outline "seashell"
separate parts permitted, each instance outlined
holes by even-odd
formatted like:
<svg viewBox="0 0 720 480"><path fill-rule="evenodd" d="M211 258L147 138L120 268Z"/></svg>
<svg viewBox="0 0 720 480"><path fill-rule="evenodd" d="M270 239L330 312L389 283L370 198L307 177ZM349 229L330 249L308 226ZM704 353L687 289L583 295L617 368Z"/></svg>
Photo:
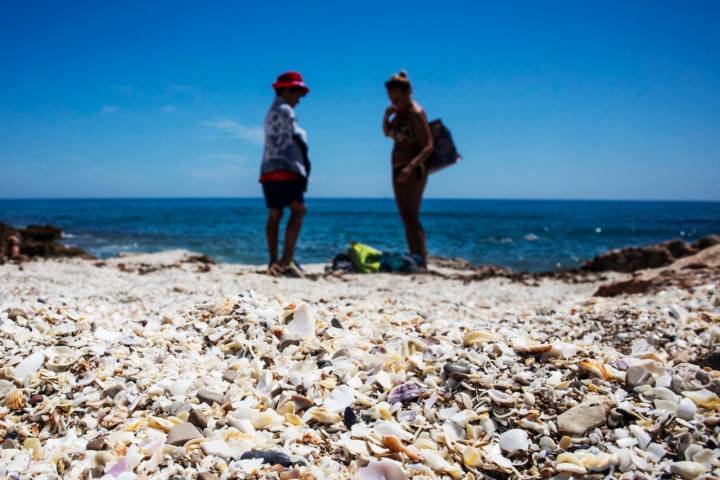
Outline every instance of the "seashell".
<svg viewBox="0 0 720 480"><path fill-rule="evenodd" d="M43 366L45 359L45 355L41 352L35 352L24 359L16 366L12 370L12 375L23 383Z"/></svg>
<svg viewBox="0 0 720 480"><path fill-rule="evenodd" d="M465 332L463 336L463 343L466 347L470 347L482 345L500 340L500 336L491 332L479 330Z"/></svg>
<svg viewBox="0 0 720 480"><path fill-rule="evenodd" d="M461 479L464 475L463 470L458 465L450 463L446 459L442 457L440 453L435 450L421 450L422 459L426 465L437 472L449 474L451 476L455 479Z"/></svg>
<svg viewBox="0 0 720 480"><path fill-rule="evenodd" d="M169 421L169 420L153 416L150 416L147 421L148 427L155 429L160 430L167 433L176 425L174 423Z"/></svg>
<svg viewBox="0 0 720 480"><path fill-rule="evenodd" d="M513 429L502 433L499 437L499 443L501 450L512 454L518 451L528 451L529 446L527 433L521 429Z"/></svg>
<svg viewBox="0 0 720 480"><path fill-rule="evenodd" d="M706 389L694 391L683 391L682 394L687 398L691 400L699 407L710 409L714 409L720 406L720 398L714 393Z"/></svg>
<svg viewBox="0 0 720 480"><path fill-rule="evenodd" d="M598 454L585 454L580 459L581 464L589 471L594 472L601 472L606 470L613 466L616 466L619 462L617 455L604 453L600 453Z"/></svg>
<svg viewBox="0 0 720 480"><path fill-rule="evenodd" d="M21 389L15 389L10 391L5 398L5 404L9 409L14 410L18 410L24 408L26 402L25 395Z"/></svg>
<svg viewBox="0 0 720 480"><path fill-rule="evenodd" d="M50 370L57 372L68 370L76 361L78 357L77 353L72 348L61 346L54 346L56 347L51 347L45 350L45 355L47 359L45 366Z"/></svg>
<svg viewBox="0 0 720 480"><path fill-rule="evenodd" d="M501 405L514 405L515 401L514 397L503 392L495 389L491 389L486 392L494 404L495 403Z"/></svg>
<svg viewBox="0 0 720 480"><path fill-rule="evenodd" d="M587 473L587 470L580 460L577 456L571 453L565 452L557 456L556 463L556 471L563 473L573 473L583 475Z"/></svg>
<svg viewBox="0 0 720 480"><path fill-rule="evenodd" d="M682 419L690 421L694 419L695 415L697 412L697 407L693 401L689 398L684 398L677 404L677 416Z"/></svg>
<svg viewBox="0 0 720 480"><path fill-rule="evenodd" d="M514 350L519 353L532 354L541 354L549 351L553 348L551 344L543 344L523 337L515 338L511 339L511 344Z"/></svg>
<svg viewBox="0 0 720 480"><path fill-rule="evenodd" d="M481 452L476 447L468 446L463 452L463 460L464 464L468 467L477 467L483 463Z"/></svg>
<svg viewBox="0 0 720 480"><path fill-rule="evenodd" d="M414 400L421 396L424 390L418 384L411 382L407 382L392 389L388 394L388 400L391 404L399 402Z"/></svg>
<svg viewBox="0 0 720 480"><path fill-rule="evenodd" d="M594 360L586 359L579 362L580 370L584 372L593 376L607 380L611 379L611 374L604 365Z"/></svg>
<svg viewBox="0 0 720 480"><path fill-rule="evenodd" d="M286 421L292 425L295 426L299 426L303 423L301 418L297 415L293 413L286 413L284 416Z"/></svg>
<svg viewBox="0 0 720 480"><path fill-rule="evenodd" d="M644 429L637 425L633 424L628 427L630 431L637 440L640 447L643 450L647 448L651 441L651 437Z"/></svg>
<svg viewBox="0 0 720 480"><path fill-rule="evenodd" d="M284 417L280 415L272 409L267 410L262 412L253 412L251 420L254 428L260 430L268 429L268 428L281 426L284 422Z"/></svg>
<svg viewBox="0 0 720 480"><path fill-rule="evenodd" d="M716 455L714 451L707 448L703 448L703 449L696 453L692 454L692 461L703 464L709 471L717 461Z"/></svg>
<svg viewBox="0 0 720 480"><path fill-rule="evenodd" d="M313 313L309 305L303 302L293 311L291 320L285 326L282 337L283 341L290 340L309 340L315 337L315 321Z"/></svg>
<svg viewBox="0 0 720 480"><path fill-rule="evenodd" d="M384 436L394 436L402 440L408 441L412 439L413 435L405 430L398 424L394 422L386 421L379 421L375 423L374 429L379 435Z"/></svg>
<svg viewBox="0 0 720 480"><path fill-rule="evenodd" d="M411 461L416 461L420 460L420 456L410 450L405 446L402 443L398 438L392 435L383 435L383 441L384 445L392 452L398 452L403 453L408 456Z"/></svg>
<svg viewBox="0 0 720 480"><path fill-rule="evenodd" d="M227 459L235 458L236 453L231 446L222 440L211 440L195 439L200 441L199 445L204 453L208 455L212 455ZM185 447L187 451L187 443Z"/></svg>
<svg viewBox="0 0 720 480"><path fill-rule="evenodd" d="M389 459L383 459L379 461L372 460L364 467L359 468L357 472L357 478L361 480L376 480L380 479L387 480L409 480L409 475L404 470L400 463Z"/></svg>
<svg viewBox="0 0 720 480"><path fill-rule="evenodd" d="M320 423L327 424L334 424L342 420L342 419L338 413L328 411L325 407L314 407L306 412L305 417L308 417Z"/></svg>
<svg viewBox="0 0 720 480"><path fill-rule="evenodd" d="M324 400L323 406L328 410L332 412L339 412L343 411L353 403L357 393L354 389L346 385L340 385L332 391L332 393Z"/></svg>
<svg viewBox="0 0 720 480"><path fill-rule="evenodd" d="M670 465L670 469L671 473L678 475L687 480L692 480L697 478L704 474L707 470L704 465L696 462L684 461L678 461L680 462L675 462Z"/></svg>
<svg viewBox="0 0 720 480"><path fill-rule="evenodd" d="M368 456L369 452L368 447L365 441L352 439L347 437L342 437L338 443L338 444L344 448L353 455L360 456Z"/></svg>
<svg viewBox="0 0 720 480"><path fill-rule="evenodd" d="M501 450L498 444L491 444L483 447L483 451L487 460L502 468L506 470L512 470L513 466L512 462L507 458L502 455Z"/></svg>

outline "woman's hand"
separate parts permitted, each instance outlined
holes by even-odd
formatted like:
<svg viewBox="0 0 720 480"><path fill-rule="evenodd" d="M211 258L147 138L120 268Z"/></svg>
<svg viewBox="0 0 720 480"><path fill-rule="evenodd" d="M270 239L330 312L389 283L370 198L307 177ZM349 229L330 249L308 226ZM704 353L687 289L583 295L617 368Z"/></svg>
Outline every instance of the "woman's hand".
<svg viewBox="0 0 720 480"><path fill-rule="evenodd" d="M397 178L398 183L404 183L409 180L415 168L413 165L408 165L403 168L402 169L398 175Z"/></svg>

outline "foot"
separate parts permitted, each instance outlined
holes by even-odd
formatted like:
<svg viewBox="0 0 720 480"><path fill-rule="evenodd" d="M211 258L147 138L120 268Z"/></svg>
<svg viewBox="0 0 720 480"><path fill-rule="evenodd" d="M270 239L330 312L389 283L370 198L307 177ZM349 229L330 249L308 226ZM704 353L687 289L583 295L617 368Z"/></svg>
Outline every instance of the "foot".
<svg viewBox="0 0 720 480"><path fill-rule="evenodd" d="M280 264L281 263L274 262L269 265L267 272L268 275L273 276L278 276L282 274L285 268L285 267Z"/></svg>

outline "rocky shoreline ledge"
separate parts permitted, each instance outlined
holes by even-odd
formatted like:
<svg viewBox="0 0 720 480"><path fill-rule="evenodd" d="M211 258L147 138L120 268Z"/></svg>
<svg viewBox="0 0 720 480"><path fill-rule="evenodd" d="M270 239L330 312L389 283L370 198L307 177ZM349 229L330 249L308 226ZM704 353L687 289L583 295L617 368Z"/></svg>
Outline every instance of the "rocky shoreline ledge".
<svg viewBox="0 0 720 480"><path fill-rule="evenodd" d="M312 279L273 278L257 273L256 267L212 263L206 258L181 251L121 257L103 261L61 257L0 266L0 477L141 479L158 478L403 479L460 478L713 478L720 475L720 355L715 351L720 334L720 244L667 249L673 256L631 272L595 271L484 275L487 268L435 260L433 275L323 275L322 266L309 266Z"/></svg>

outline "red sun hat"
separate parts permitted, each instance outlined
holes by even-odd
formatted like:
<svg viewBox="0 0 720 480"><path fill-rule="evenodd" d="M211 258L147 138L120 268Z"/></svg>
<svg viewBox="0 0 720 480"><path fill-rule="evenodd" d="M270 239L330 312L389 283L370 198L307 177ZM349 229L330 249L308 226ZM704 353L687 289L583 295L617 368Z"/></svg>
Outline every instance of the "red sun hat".
<svg viewBox="0 0 720 480"><path fill-rule="evenodd" d="M286 72L278 76L276 82L272 84L273 89L277 90L281 88L301 88L306 94L310 91L309 87L305 84L302 77L300 73L291 71L292 72Z"/></svg>

